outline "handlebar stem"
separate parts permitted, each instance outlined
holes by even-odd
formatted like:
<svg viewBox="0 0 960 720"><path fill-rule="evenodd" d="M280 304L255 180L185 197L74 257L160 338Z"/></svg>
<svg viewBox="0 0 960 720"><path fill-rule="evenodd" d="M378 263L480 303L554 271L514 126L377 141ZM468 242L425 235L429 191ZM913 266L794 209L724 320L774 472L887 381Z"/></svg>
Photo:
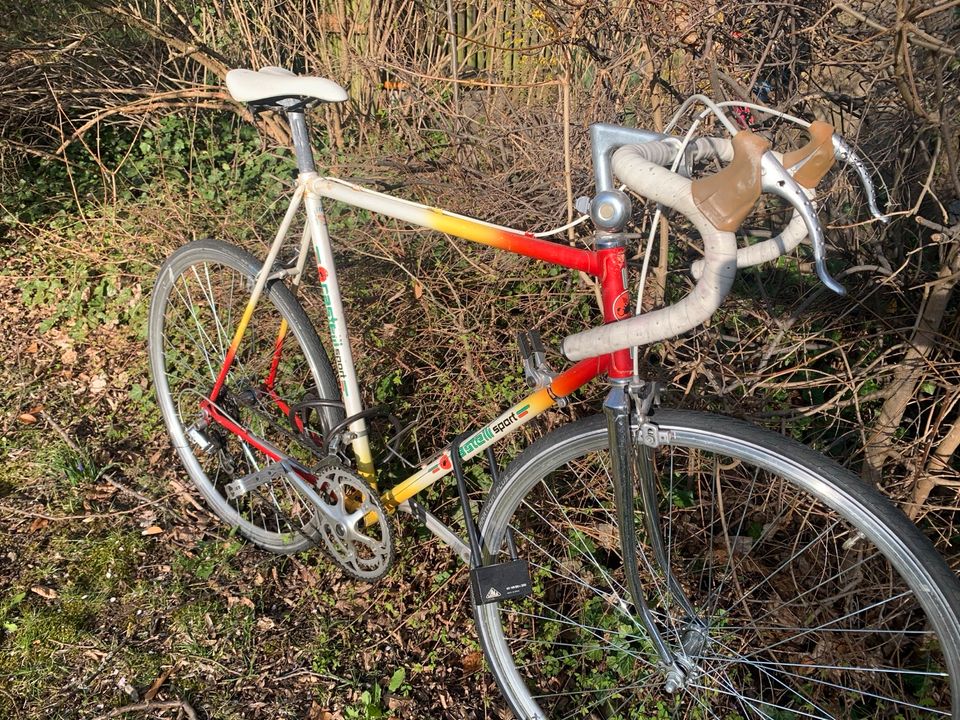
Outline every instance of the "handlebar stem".
<svg viewBox="0 0 960 720"><path fill-rule="evenodd" d="M591 152L594 170L597 193L615 189L612 168L612 155L620 146L641 144L652 141L669 139L669 136L644 129L627 128L607 123L594 123L590 127Z"/></svg>

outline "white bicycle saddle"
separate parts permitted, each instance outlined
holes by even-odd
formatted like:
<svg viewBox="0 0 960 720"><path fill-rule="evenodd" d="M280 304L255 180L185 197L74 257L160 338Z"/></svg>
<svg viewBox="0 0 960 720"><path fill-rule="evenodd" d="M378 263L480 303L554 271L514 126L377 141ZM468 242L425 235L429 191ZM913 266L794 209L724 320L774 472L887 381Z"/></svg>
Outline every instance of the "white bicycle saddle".
<svg viewBox="0 0 960 720"><path fill-rule="evenodd" d="M283 68L275 67L266 67L256 71L245 69L232 69L226 75L227 88L234 99L239 102L251 103L288 98L314 98L327 102L341 102L347 99L347 93L340 85L328 79L311 76L299 76Z"/></svg>

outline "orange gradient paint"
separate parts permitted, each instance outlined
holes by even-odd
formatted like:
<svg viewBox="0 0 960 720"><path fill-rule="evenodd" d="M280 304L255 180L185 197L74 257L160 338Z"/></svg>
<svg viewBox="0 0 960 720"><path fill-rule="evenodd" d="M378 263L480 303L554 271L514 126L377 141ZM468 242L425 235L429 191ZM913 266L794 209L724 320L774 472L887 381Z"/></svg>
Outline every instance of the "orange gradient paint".
<svg viewBox="0 0 960 720"><path fill-rule="evenodd" d="M430 209L428 216L424 219L426 226L444 233L518 254L539 259L592 274L598 274L599 264L596 253L537 238L530 233L515 232L447 213L437 209Z"/></svg>
<svg viewBox="0 0 960 720"><path fill-rule="evenodd" d="M554 397L547 388L541 388L532 393L465 440L461 447L461 458L467 460L481 453L488 447L494 444L556 404ZM392 488L380 497L386 507L391 510L438 480L452 472L451 449L449 446L438 456L424 466L416 473Z"/></svg>
<svg viewBox="0 0 960 720"><path fill-rule="evenodd" d="M256 303L256 298L251 298L247 305L241 318L233 339L226 353L224 362L209 397L211 401L215 402L225 380L227 374L231 366L237 350L254 311Z"/></svg>

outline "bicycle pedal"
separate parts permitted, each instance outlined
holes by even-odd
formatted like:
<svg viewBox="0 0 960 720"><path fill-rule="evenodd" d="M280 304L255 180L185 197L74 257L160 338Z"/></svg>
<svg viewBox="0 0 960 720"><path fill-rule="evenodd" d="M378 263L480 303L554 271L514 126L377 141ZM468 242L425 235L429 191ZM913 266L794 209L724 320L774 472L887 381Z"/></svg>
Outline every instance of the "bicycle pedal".
<svg viewBox="0 0 960 720"><path fill-rule="evenodd" d="M548 386L556 375L546 362L546 352L539 331L535 330L526 330L518 332L517 339L522 359L526 382L533 388Z"/></svg>
<svg viewBox="0 0 960 720"><path fill-rule="evenodd" d="M532 590L528 564L526 560L519 559L496 564L476 567L470 570L471 590L475 606L523 597L531 594Z"/></svg>

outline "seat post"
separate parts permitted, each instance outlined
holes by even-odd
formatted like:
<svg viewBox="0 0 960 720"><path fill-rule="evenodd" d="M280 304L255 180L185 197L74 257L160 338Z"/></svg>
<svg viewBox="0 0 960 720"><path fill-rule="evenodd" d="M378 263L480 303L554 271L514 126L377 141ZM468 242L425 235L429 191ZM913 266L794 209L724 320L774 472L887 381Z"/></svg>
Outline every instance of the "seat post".
<svg viewBox="0 0 960 720"><path fill-rule="evenodd" d="M300 174L315 173L316 171L309 135L304 112L300 111L287 111L286 113L291 132L298 168Z"/></svg>

